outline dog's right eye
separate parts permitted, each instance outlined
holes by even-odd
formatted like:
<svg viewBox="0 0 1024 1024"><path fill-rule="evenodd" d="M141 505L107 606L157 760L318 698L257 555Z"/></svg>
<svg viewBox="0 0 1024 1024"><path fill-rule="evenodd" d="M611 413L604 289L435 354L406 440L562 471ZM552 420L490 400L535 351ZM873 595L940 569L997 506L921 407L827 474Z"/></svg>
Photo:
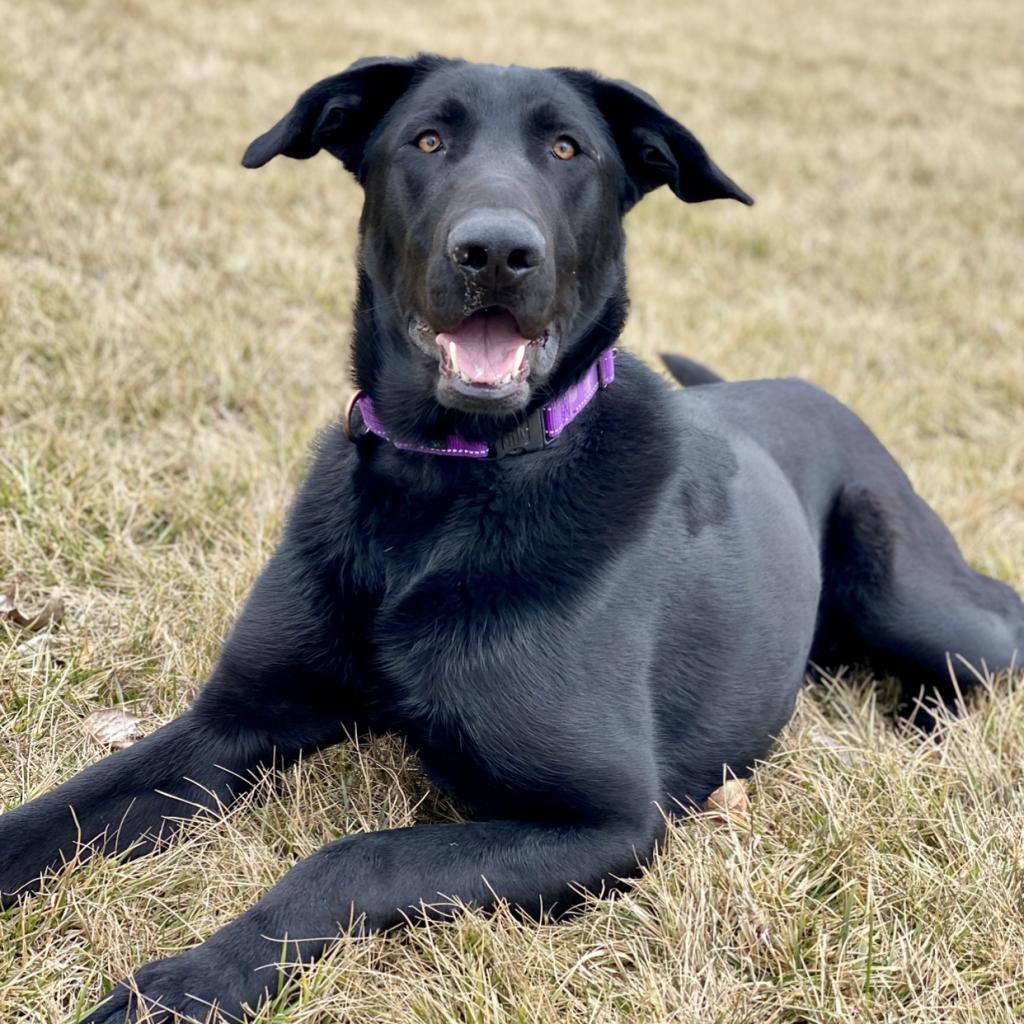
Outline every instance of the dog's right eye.
<svg viewBox="0 0 1024 1024"><path fill-rule="evenodd" d="M417 147L423 152L428 154L433 153L441 149L443 145L440 135L435 131L425 131L417 138L416 143Z"/></svg>
<svg viewBox="0 0 1024 1024"><path fill-rule="evenodd" d="M576 156L578 152L578 148L575 142L570 138L566 136L561 136L555 140L552 149L552 153L561 160L566 161L571 159Z"/></svg>

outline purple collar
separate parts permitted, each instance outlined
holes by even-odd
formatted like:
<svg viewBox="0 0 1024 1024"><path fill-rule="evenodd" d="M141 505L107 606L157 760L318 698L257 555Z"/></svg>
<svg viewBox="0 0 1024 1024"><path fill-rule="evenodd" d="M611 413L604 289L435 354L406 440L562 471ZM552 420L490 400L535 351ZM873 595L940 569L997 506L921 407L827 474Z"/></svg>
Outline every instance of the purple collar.
<svg viewBox="0 0 1024 1024"><path fill-rule="evenodd" d="M371 398L358 391L349 404L344 421L346 435L353 441L360 435L351 423L353 410L357 407L366 431L390 442L399 450L433 455L485 459L540 450L556 439L571 422L586 408L597 393L611 384L615 376L615 348L608 348L591 366L579 381L552 403L534 411L525 422L493 444L468 441L456 435L450 435L446 441L418 444L394 440L378 416Z"/></svg>

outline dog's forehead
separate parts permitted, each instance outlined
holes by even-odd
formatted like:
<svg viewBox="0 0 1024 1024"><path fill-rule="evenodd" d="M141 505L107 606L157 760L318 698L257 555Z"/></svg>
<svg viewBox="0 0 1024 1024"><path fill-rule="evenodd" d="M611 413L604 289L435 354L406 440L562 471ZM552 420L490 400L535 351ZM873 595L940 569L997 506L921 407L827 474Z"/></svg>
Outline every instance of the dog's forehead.
<svg viewBox="0 0 1024 1024"><path fill-rule="evenodd" d="M594 118L595 110L586 98L557 70L532 68L515 65L507 66L471 63L458 63L435 70L424 77L406 97L405 109L438 108L452 100L470 108L481 118L521 117L542 108L550 108L558 111L568 119Z"/></svg>

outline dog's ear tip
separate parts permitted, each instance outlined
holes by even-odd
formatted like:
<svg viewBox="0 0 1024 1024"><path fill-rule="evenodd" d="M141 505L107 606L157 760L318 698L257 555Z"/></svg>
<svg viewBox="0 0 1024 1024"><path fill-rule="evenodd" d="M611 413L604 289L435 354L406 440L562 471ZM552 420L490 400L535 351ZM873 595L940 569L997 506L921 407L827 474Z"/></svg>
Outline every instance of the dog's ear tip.
<svg viewBox="0 0 1024 1024"><path fill-rule="evenodd" d="M263 144L263 136L251 142L245 151L240 162L242 167L249 169L256 169L265 165L275 154L272 152L267 152L267 148Z"/></svg>
<svg viewBox="0 0 1024 1024"><path fill-rule="evenodd" d="M720 190L714 198L725 198L734 200L746 206L751 207L755 205L755 199L734 181L722 174L719 180Z"/></svg>
<svg viewBox="0 0 1024 1024"><path fill-rule="evenodd" d="M740 202L749 207L755 206L755 199L741 187L734 182L732 182L734 193L734 197Z"/></svg>
<svg viewBox="0 0 1024 1024"><path fill-rule="evenodd" d="M716 168L716 176L722 189L721 194L723 198L729 198L737 201L746 206L751 207L755 205L755 199L748 193L731 178L727 176Z"/></svg>

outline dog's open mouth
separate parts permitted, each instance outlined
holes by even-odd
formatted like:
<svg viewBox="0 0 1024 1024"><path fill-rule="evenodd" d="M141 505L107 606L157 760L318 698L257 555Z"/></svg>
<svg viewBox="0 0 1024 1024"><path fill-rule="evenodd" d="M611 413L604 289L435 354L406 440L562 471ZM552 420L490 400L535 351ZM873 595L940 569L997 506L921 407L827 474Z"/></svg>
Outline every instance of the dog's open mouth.
<svg viewBox="0 0 1024 1024"><path fill-rule="evenodd" d="M536 337L526 337L513 312L498 306L488 306L474 311L453 328L435 333L424 318L415 315L409 319L409 337L422 351L437 353L440 374L438 394L441 402L476 411L489 411L512 402L509 408L519 407L528 398L531 372L547 375L558 349L558 336L554 321Z"/></svg>
<svg viewBox="0 0 1024 1024"><path fill-rule="evenodd" d="M545 343L547 332L539 338L527 339L521 333L516 319L509 311L496 307L489 307L475 311L452 331L438 333L434 341L439 348L442 372L450 379L456 379L479 388L500 388L526 378L530 369L530 350Z"/></svg>

